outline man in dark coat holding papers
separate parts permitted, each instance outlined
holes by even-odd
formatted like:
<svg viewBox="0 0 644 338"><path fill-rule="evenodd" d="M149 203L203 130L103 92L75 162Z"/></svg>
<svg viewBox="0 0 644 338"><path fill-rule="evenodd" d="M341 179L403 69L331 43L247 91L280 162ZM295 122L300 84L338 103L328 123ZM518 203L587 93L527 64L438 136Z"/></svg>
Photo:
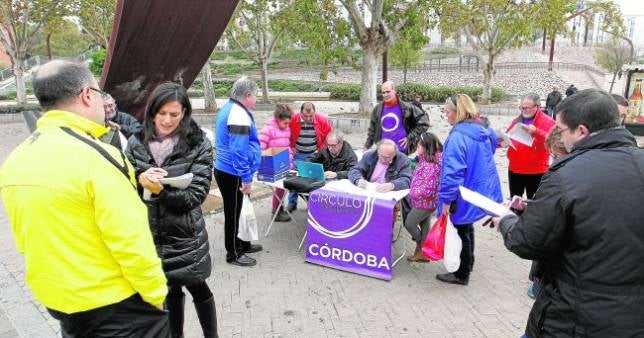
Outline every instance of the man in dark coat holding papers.
<svg viewBox="0 0 644 338"><path fill-rule="evenodd" d="M546 337L644 337L644 264L644 207L644 150L638 148L632 133L619 126L618 107L609 94L601 90L587 89L569 97L557 106L556 128L561 131L563 142L570 154L553 164L543 178L533 201L527 206L522 203L513 203L513 207L525 211L519 216L512 214L494 220L503 236L505 247L522 258L539 261L540 269L536 272L542 283L527 323L526 336L531 338Z"/></svg>

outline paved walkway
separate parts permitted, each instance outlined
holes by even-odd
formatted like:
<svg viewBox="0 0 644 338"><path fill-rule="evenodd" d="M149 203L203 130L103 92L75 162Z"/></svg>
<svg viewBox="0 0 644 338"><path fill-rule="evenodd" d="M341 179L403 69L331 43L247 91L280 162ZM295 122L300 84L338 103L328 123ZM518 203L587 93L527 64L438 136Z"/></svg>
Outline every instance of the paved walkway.
<svg viewBox="0 0 644 338"><path fill-rule="evenodd" d="M435 274L445 272L442 263L410 264L404 260L394 268L393 280L389 282L305 263L303 254L297 247L305 228L306 210L295 211L296 223L276 223L268 237L264 238L263 233L269 220L270 199L265 198L256 202L255 208L260 222L260 243L265 246L265 251L252 255L258 259L258 265L251 268L241 268L226 264L223 243L223 217L221 213L207 216L214 270L208 281L215 295L221 337L465 337L518 337L522 334L532 301L526 296L529 263L507 252L497 231L476 225L476 264L468 287L441 284L435 280ZM16 252L4 209L0 209L0 337L53 337L58 329L57 323L38 305L25 285L22 257ZM26 129L21 123L0 125L0 163L4 160L10 150L27 136ZM186 301L186 337L200 337L200 328L191 301ZM443 140L450 128L437 112L431 112L433 130ZM394 254L413 250L413 243L404 229L394 247ZM502 151L498 151L496 161L503 183L507 187L507 161ZM357 147L361 146L365 134L347 130L347 140ZM491 116L492 125L496 127L506 126L510 118ZM266 115L257 119L266 121Z"/></svg>

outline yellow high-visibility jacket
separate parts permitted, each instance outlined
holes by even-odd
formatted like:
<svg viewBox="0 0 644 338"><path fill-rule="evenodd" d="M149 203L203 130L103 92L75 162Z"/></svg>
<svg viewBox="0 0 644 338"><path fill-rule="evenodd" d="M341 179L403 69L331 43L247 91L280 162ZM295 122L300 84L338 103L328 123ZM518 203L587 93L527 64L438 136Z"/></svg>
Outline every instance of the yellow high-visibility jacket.
<svg viewBox="0 0 644 338"><path fill-rule="evenodd" d="M36 297L45 307L66 313L80 312L116 303L138 292L147 303L157 306L162 304L167 293L166 279L149 230L147 210L135 190L133 168L118 149L95 139L107 131L105 127L74 113L62 111L48 111L37 123L38 129L11 153L0 169L0 190L18 249L25 256L26 280ZM129 178L95 149L77 138L79 136L100 146L121 166L125 166ZM60 127L70 128L76 137Z"/></svg>

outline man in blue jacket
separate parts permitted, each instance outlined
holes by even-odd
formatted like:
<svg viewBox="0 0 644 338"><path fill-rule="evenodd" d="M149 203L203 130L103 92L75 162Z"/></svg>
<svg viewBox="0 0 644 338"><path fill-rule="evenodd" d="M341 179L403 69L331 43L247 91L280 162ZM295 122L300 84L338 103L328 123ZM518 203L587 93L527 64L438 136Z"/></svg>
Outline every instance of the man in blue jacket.
<svg viewBox="0 0 644 338"><path fill-rule="evenodd" d="M237 238L239 226L239 217L241 212L243 200L243 194L250 194L253 174L258 170L261 154L259 140L253 116L250 110L254 108L256 103L258 87L254 81L244 76L235 82L231 91L231 97L219 112L215 125L216 151L216 158L214 164L214 175L224 203L226 261L230 264L241 266L252 266L256 265L256 260L245 254L261 251L263 247Z"/></svg>

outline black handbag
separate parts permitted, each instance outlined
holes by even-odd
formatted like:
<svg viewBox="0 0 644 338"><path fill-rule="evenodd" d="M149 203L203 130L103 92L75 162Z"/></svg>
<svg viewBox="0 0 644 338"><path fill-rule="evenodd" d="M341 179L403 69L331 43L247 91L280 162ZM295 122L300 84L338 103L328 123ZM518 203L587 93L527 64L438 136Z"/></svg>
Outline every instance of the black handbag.
<svg viewBox="0 0 644 338"><path fill-rule="evenodd" d="M308 193L323 186L324 186L325 182L311 178L296 176L295 177L291 177L284 179L284 188L292 192L299 193Z"/></svg>

